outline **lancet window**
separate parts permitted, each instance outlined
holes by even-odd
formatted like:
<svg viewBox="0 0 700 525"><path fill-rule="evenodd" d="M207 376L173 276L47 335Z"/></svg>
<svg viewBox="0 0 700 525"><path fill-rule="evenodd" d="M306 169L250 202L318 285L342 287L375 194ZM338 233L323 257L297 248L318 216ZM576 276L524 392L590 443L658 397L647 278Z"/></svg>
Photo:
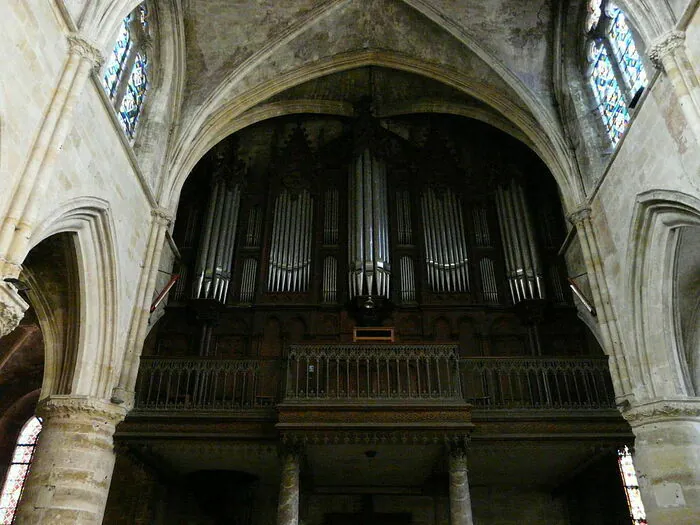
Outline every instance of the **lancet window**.
<svg viewBox="0 0 700 525"><path fill-rule="evenodd" d="M648 82L643 62L636 45L634 35L622 10L610 0L589 0L585 29L587 37L587 58L588 62L587 77L596 102L599 114L608 136L614 147L619 142L630 121L630 110L635 104Z"/></svg>
<svg viewBox="0 0 700 525"><path fill-rule="evenodd" d="M31 464L39 434L42 428L41 420L34 416L24 424L17 441L0 496L0 525L9 525L13 523L17 507Z"/></svg>
<svg viewBox="0 0 700 525"><path fill-rule="evenodd" d="M129 139L134 139L137 126L142 113L144 101L149 84L149 70L150 26L148 5L144 2L123 19L115 45L106 62L102 77L103 87L111 101L124 131Z"/></svg>
<svg viewBox="0 0 700 525"><path fill-rule="evenodd" d="M645 509L642 501L638 482L633 462L632 454L627 446L618 451L618 464L629 509L633 524L638 525L647 525Z"/></svg>

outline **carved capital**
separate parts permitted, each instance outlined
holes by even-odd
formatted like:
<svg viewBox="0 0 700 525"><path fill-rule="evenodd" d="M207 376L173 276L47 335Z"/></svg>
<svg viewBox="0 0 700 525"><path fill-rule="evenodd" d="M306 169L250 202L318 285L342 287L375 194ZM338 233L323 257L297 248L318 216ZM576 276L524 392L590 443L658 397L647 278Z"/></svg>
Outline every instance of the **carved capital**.
<svg viewBox="0 0 700 525"><path fill-rule="evenodd" d="M168 226L172 221L173 217L168 209L164 207L159 207L152 209L151 214L154 217L155 221L164 226Z"/></svg>
<svg viewBox="0 0 700 525"><path fill-rule="evenodd" d="M672 420L690 420L700 422L700 399L664 399L642 404L633 405L628 408L621 411L622 415L630 424L634 428L642 425Z"/></svg>
<svg viewBox="0 0 700 525"><path fill-rule="evenodd" d="M667 56L675 51L679 47L683 45L685 41L685 32L681 31L670 31L655 40L650 47L648 55L653 64L659 69L663 69L663 59Z"/></svg>
<svg viewBox="0 0 700 525"><path fill-rule="evenodd" d="M447 450L449 459L450 469L461 468L461 467L466 468L467 460L468 438L464 438L447 443Z"/></svg>
<svg viewBox="0 0 700 525"><path fill-rule="evenodd" d="M69 47L70 53L74 53L90 61L95 69L100 68L104 60L102 53L97 45L78 33L70 33L67 38L69 43Z"/></svg>
<svg viewBox="0 0 700 525"><path fill-rule="evenodd" d="M39 402L36 411L37 415L47 420L55 419L68 420L72 419L79 420L87 420L103 422L113 427L123 420L126 415L126 410L122 407L106 401L87 396L63 396L57 395L49 397Z"/></svg>
<svg viewBox="0 0 700 525"><path fill-rule="evenodd" d="M0 284L0 338L12 332L19 324L29 306L19 295L16 289L9 283L2 281Z"/></svg>
<svg viewBox="0 0 700 525"><path fill-rule="evenodd" d="M587 220L590 220L591 216L591 211L590 207L584 206L575 211L568 216L569 221L574 225L577 226Z"/></svg>

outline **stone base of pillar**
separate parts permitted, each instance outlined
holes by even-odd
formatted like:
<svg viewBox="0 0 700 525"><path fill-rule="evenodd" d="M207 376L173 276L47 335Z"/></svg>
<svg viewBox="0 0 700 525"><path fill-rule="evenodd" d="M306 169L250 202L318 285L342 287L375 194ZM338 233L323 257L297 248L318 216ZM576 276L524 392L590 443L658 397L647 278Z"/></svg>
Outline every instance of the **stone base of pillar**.
<svg viewBox="0 0 700 525"><path fill-rule="evenodd" d="M116 426L125 416L124 409L106 402L85 397L54 396L41 401L36 412L43 421L43 427L16 517L16 524L70 523L75 524L100 524L102 520L114 466L113 436Z"/></svg>
<svg viewBox="0 0 700 525"><path fill-rule="evenodd" d="M700 523L700 403L686 401L674 402L665 401L634 408L624 415L631 424L635 437L635 466L648 522L654 525L692 525Z"/></svg>
<svg viewBox="0 0 700 525"><path fill-rule="evenodd" d="M0 280L0 338L12 332L19 324L29 306L29 304L20 297L16 289L10 284Z"/></svg>

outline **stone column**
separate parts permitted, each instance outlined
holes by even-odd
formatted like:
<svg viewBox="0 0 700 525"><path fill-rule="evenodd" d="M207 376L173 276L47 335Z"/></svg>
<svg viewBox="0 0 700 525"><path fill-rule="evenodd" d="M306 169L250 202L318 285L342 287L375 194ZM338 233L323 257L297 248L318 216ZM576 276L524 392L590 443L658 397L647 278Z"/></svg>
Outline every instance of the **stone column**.
<svg viewBox="0 0 700 525"><path fill-rule="evenodd" d="M700 399L687 400L661 400L639 405L623 412L635 435L635 467L648 522L653 525L694 525L700 523Z"/></svg>
<svg viewBox="0 0 700 525"><path fill-rule="evenodd" d="M72 33L67 36L69 53L58 83L37 134L24 169L21 174L17 188L14 193L0 229L0 276L18 277L20 269L20 265L26 255L28 243L34 226L35 216L50 183L55 161L72 126L74 110L92 69L100 66L103 60L101 52L96 45L78 33Z"/></svg>
<svg viewBox="0 0 700 525"><path fill-rule="evenodd" d="M113 436L116 426L125 416L124 409L107 402L88 397L52 396L40 402L36 412L43 420L43 426L19 507L16 519L17 525L58 523L85 524L101 524L108 495L115 459L113 448Z"/></svg>
<svg viewBox="0 0 700 525"><path fill-rule="evenodd" d="M696 140L700 140L700 87L698 83L698 78L688 58L685 48L685 31L670 31L654 41L650 47L649 57L656 67L665 72L675 93L682 112L689 126L695 135Z"/></svg>
<svg viewBox="0 0 700 525"><path fill-rule="evenodd" d="M629 403L629 399L634 395L630 373L630 369L622 347L622 341L616 317L611 300L599 247L592 221L590 208L585 207L578 210L569 216L569 220L575 225L580 243L597 314L597 318L603 340L603 349L610 357L610 372L618 404ZM635 382L640 385L640 380Z"/></svg>
<svg viewBox="0 0 700 525"><path fill-rule="evenodd" d="M14 286L4 281L0 281L0 338L1 338L13 331L18 325L22 319L26 310L30 305L20 297Z"/></svg>
<svg viewBox="0 0 700 525"><path fill-rule="evenodd" d="M282 452L282 467L278 508L278 525L298 525L299 519L300 477L300 465L301 451L295 447L293 448L285 448Z"/></svg>
<svg viewBox="0 0 700 525"><path fill-rule="evenodd" d="M466 445L460 445L451 447L449 451L449 489L450 511L450 520L451 525L473 525L472 509L468 476Z"/></svg>

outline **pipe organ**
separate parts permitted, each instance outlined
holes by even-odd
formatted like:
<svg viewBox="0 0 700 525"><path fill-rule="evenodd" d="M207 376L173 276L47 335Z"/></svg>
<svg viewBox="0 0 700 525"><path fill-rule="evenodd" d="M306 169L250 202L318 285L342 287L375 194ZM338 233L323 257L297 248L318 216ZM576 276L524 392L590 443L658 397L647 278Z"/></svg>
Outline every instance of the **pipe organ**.
<svg viewBox="0 0 700 525"><path fill-rule="evenodd" d="M304 292L308 291L311 266L311 248L313 220L313 199L309 191L304 189L296 193L284 188L275 201L273 225L270 252L267 287L269 292Z"/></svg>
<svg viewBox="0 0 700 525"><path fill-rule="evenodd" d="M538 247L535 241L534 229L527 205L525 192L522 187L514 178L509 181L498 185L495 196L504 254L508 283L513 303L517 303L524 300L545 298L543 276Z"/></svg>
<svg viewBox="0 0 700 525"><path fill-rule="evenodd" d="M229 287L241 196L242 182L234 180L229 170L222 166L219 172L214 176L206 213L195 270L195 280L193 292L193 299L213 299L220 302L225 302Z"/></svg>
<svg viewBox="0 0 700 525"><path fill-rule="evenodd" d="M389 298L389 285L391 273L389 255L389 232L386 164L369 147L365 147L354 159L351 166L349 178L349 251L349 290L351 298L367 295L377 295Z"/></svg>
<svg viewBox="0 0 700 525"><path fill-rule="evenodd" d="M467 292L469 288L469 275L467 249L461 200L450 188L442 188L426 187L422 193L421 200L424 234L425 258L429 285L434 292Z"/></svg>
<svg viewBox="0 0 700 525"><path fill-rule="evenodd" d="M382 128L366 113L339 137L345 142L329 143L326 152L314 151L308 131L297 123L284 140L276 139L267 163L249 163L245 178L239 150L224 145L201 168L211 181L208 188L199 184L196 205L182 208L180 247L184 257L178 269L182 279L171 298L185 301L184 286L192 290L192 298L246 306L284 301L293 304L343 305L365 296L382 297L392 304L409 307L422 304L481 304L503 307L526 300L545 299L545 281L555 304L567 305L568 297L557 253L562 230L555 205L538 205L537 214L531 214L527 200L540 192L539 186L513 174L510 166L498 163L466 170L451 148L453 144L436 132L410 153L396 145L406 140ZM487 177L479 181L479 168Z"/></svg>

